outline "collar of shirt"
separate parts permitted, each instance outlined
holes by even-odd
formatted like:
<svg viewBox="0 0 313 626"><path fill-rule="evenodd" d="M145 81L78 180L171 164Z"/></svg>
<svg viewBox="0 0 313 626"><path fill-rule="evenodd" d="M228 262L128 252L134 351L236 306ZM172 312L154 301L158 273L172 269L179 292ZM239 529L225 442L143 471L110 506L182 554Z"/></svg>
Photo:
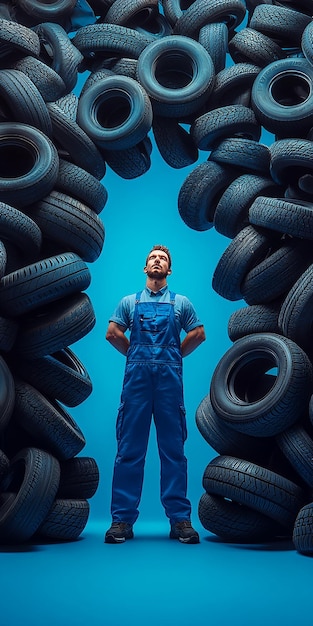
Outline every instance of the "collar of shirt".
<svg viewBox="0 0 313 626"><path fill-rule="evenodd" d="M145 287L145 289L149 295L151 297L163 295L168 289L168 285L165 285L165 286L156 292L155 292L150 289L151 288Z"/></svg>

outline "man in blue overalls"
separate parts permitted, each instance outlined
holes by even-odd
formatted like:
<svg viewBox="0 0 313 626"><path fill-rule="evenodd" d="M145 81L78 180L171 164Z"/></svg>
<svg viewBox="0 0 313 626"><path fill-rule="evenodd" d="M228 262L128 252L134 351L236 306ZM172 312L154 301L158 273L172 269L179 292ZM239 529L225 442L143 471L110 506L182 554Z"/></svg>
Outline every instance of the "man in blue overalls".
<svg viewBox="0 0 313 626"><path fill-rule="evenodd" d="M144 270L147 276L146 288L142 291L122 299L110 320L106 336L109 342L127 358L123 387L116 428L118 447L114 468L111 506L112 524L105 536L105 543L120 543L133 537L133 526L139 514L138 508L142 490L144 467L152 415L156 426L157 441L161 465L161 501L171 525L170 538L179 540L184 543L199 543L199 536L190 523L191 505L186 496L187 488L187 462L184 453L184 443L187 437L182 378L182 358L197 348L205 339L204 329L191 303L188 299L169 290L166 280L171 271L171 258L169 250L164 246L156 244L148 255ZM182 328L186 333L184 341L179 341ZM124 334L130 328L130 341Z"/></svg>

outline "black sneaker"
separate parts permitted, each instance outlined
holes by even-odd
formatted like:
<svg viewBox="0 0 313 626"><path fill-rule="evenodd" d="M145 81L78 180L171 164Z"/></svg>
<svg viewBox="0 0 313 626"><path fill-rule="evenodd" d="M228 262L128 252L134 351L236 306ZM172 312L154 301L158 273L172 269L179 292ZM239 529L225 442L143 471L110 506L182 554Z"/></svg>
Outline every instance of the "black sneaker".
<svg viewBox="0 0 313 626"><path fill-rule="evenodd" d="M199 535L195 529L192 526L190 521L186 520L187 521L177 522L171 526L170 537L172 539L178 539L181 543L195 544L199 543L200 539L199 540Z"/></svg>
<svg viewBox="0 0 313 626"><path fill-rule="evenodd" d="M107 531L105 535L105 540L104 538L105 543L123 543L127 539L131 539L134 537L133 530L131 524L124 522L112 522L111 527Z"/></svg>

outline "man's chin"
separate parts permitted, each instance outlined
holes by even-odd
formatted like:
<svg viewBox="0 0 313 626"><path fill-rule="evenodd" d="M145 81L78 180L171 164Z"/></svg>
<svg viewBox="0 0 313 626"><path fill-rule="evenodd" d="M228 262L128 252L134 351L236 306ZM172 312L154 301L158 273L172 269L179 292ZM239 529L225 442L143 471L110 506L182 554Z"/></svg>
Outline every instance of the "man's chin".
<svg viewBox="0 0 313 626"><path fill-rule="evenodd" d="M162 272L161 270L154 270L147 272L147 276L151 279L158 280L162 280L167 277L167 273Z"/></svg>

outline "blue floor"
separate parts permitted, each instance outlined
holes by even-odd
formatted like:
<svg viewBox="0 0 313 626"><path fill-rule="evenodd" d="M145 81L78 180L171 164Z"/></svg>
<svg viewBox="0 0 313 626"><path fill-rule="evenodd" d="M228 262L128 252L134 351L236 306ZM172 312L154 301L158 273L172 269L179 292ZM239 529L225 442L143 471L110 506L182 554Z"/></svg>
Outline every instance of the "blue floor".
<svg viewBox="0 0 313 626"><path fill-rule="evenodd" d="M197 626L210 624L220 626L271 626L275 624L294 626L305 616L310 625L313 619L307 619L312 614L312 560L296 552L288 542L251 546L220 543L218 539L200 527L201 544L188 546L169 540L167 523L158 524L137 522L135 539L123 545L107 545L102 542L107 523L90 522L77 542L48 545L30 545L19 547L1 547L1 626L120 626Z"/></svg>

